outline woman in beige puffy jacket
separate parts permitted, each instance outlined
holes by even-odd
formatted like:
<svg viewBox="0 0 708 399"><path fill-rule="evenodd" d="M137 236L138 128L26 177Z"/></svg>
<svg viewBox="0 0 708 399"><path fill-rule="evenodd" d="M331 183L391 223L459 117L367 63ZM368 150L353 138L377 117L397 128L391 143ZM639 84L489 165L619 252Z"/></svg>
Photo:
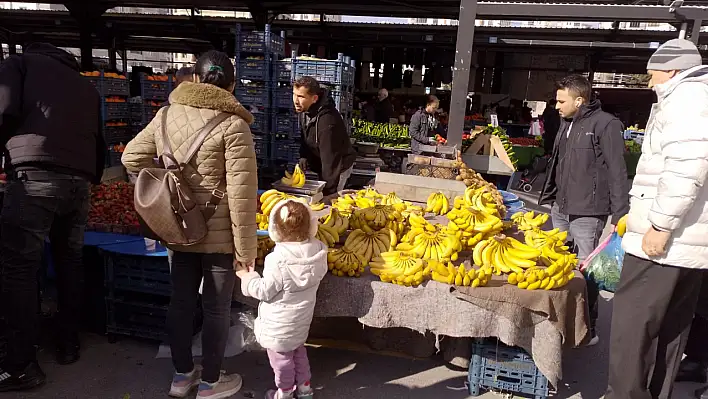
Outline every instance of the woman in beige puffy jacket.
<svg viewBox="0 0 708 399"><path fill-rule="evenodd" d="M226 375L220 372L228 335L232 294L235 283L234 265L251 266L256 258L257 168L253 141L249 126L254 117L232 95L235 83L234 67L227 54L211 51L201 56L195 66L194 82L182 82L170 95L170 106L161 109L151 123L126 146L122 161L127 170L134 173L148 167L154 167L154 159L162 152L163 113L167 112L166 127L172 150L178 160L182 159L199 131L210 120L223 112L231 114L208 135L194 159L186 167L183 174L199 203L205 205L216 188L226 182L225 196L208 222L209 232L205 239L196 245L170 248L169 257L171 268L172 290L167 325L175 373L170 392L172 397L186 397L194 387L199 386L198 398L226 398L236 393L241 387L241 377L236 374ZM196 310L198 291L203 277L203 294L203 363L195 367L191 352L194 314Z"/></svg>

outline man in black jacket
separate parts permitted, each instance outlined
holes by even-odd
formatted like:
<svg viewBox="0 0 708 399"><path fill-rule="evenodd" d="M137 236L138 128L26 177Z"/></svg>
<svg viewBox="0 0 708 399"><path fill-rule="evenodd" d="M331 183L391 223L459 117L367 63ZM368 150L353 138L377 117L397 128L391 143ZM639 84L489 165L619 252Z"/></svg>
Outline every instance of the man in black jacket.
<svg viewBox="0 0 708 399"><path fill-rule="evenodd" d="M45 383L45 376L38 364L35 351L37 316L37 275L44 250L46 237L50 239L57 272L59 319L57 334L58 363L63 364L73 363L79 359L78 324L83 236L89 209L90 183L99 183L103 172L106 150L100 126L100 98L94 86L80 75L78 61L70 54L49 44L33 44L26 47L22 56L11 56L0 65L0 144L5 146L11 160L12 171L0 217L0 316L5 322L3 332L7 340L7 357L0 367L0 391L11 391L31 388Z"/></svg>
<svg viewBox="0 0 708 399"><path fill-rule="evenodd" d="M301 129L300 165L303 170L309 169L317 173L320 179L326 182L323 195L330 196L344 189L347 181L351 175L356 155L346 130L345 124L341 115L334 105L329 100L317 81L311 77L302 77L293 84L293 100Z"/></svg>
<svg viewBox="0 0 708 399"><path fill-rule="evenodd" d="M624 154L623 125L617 118L601 110L600 101L592 99L592 86L584 76L572 75L561 80L557 85L557 108L562 119L547 170L546 180L538 204L552 204L551 216L554 227L569 232L569 241L572 239L581 264L596 247L610 215L612 226L629 211L628 182ZM595 327L597 316L598 287L588 280L588 302L590 311L592 339L589 344L593 345L599 342Z"/></svg>

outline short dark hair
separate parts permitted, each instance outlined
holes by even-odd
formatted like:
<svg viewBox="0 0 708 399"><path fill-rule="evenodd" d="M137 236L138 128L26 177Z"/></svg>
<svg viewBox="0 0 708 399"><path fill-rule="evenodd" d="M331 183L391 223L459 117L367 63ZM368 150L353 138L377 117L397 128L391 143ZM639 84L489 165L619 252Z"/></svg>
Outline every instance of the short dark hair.
<svg viewBox="0 0 708 399"><path fill-rule="evenodd" d="M568 90L569 93L575 97L580 97L589 102L592 98L592 86L588 79L581 75L571 75L559 80L556 84L556 88L559 90Z"/></svg>
<svg viewBox="0 0 708 399"><path fill-rule="evenodd" d="M426 99L426 106L431 104L438 103L439 105L440 101L435 95L428 95Z"/></svg>
<svg viewBox="0 0 708 399"><path fill-rule="evenodd" d="M304 76L299 78L293 83L293 87L297 89L304 87L307 89L308 94L313 95L318 95L318 96L322 94L322 90L319 83L315 78L308 76Z"/></svg>
<svg viewBox="0 0 708 399"><path fill-rule="evenodd" d="M235 71L233 63L226 53L210 50L200 56L194 68L195 74L199 76L200 82L214 85L223 89L228 89L235 83Z"/></svg>

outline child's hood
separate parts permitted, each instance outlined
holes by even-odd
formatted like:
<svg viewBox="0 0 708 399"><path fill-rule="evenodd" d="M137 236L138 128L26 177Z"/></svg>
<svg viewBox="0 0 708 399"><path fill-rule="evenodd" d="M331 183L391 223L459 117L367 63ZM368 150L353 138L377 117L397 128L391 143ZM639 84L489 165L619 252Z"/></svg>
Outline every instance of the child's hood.
<svg viewBox="0 0 708 399"><path fill-rule="evenodd" d="M286 291L300 291L305 290L317 285L325 275L327 271L327 257L328 249L322 242L316 239L310 239L309 241L298 243L283 242L276 245L274 252L278 254L281 265L281 270L283 275L284 287Z"/></svg>

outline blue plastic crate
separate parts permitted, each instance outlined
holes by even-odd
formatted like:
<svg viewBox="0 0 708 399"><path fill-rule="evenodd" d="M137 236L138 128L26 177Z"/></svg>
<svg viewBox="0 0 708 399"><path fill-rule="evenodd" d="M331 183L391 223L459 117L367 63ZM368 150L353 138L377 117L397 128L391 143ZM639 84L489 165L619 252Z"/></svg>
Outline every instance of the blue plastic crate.
<svg viewBox="0 0 708 399"><path fill-rule="evenodd" d="M486 340L476 339L472 345L472 357L469 368L468 381L471 396L479 396L482 390L497 390L512 393L516 395L524 395L536 399L547 399L549 394L549 386L547 378L539 371L530 355L520 348L507 346L497 340Z"/></svg>
<svg viewBox="0 0 708 399"><path fill-rule="evenodd" d="M127 144L131 140L133 136L129 125L124 126L103 126L103 133L106 144L117 144L122 143Z"/></svg>
<svg viewBox="0 0 708 399"><path fill-rule="evenodd" d="M110 334L116 334L162 341L166 338L166 324L168 308L166 304L155 304L151 303L112 298L107 298L106 303L107 317L106 332Z"/></svg>
<svg viewBox="0 0 708 399"><path fill-rule="evenodd" d="M257 159L268 159L269 150L270 142L269 138L266 136L253 136L254 145L254 149L256 154Z"/></svg>
<svg viewBox="0 0 708 399"><path fill-rule="evenodd" d="M122 254L110 252L104 252L106 286L110 289L143 293L156 295L160 295L168 297L171 293L171 285L169 264L166 257L148 257Z"/></svg>
<svg viewBox="0 0 708 399"><path fill-rule="evenodd" d="M114 166L120 166L122 165L121 161L122 153L113 151L109 149L108 153L107 162L107 166L111 167Z"/></svg>
<svg viewBox="0 0 708 399"><path fill-rule="evenodd" d="M130 95L129 81L126 79L113 78L89 76L87 79L94 85L101 96L121 96L126 97Z"/></svg>
<svg viewBox="0 0 708 399"><path fill-rule="evenodd" d="M258 112L251 112L254 118L254 122L250 126L251 132L255 134L266 134L269 132L269 128L268 121L269 123L270 113L265 109L259 109Z"/></svg>
<svg viewBox="0 0 708 399"><path fill-rule="evenodd" d="M270 64L267 59L238 59L237 79L241 79L263 81L268 80L269 76L268 71Z"/></svg>
<svg viewBox="0 0 708 399"><path fill-rule="evenodd" d="M293 61L293 66L295 79L304 76L310 76L322 83L327 83L335 85L351 85L353 81L353 69L347 65L343 61L335 60L298 60Z"/></svg>
<svg viewBox="0 0 708 399"><path fill-rule="evenodd" d="M267 107L269 104L269 91L267 87L263 86L241 86L236 88L235 93L236 98L244 105L249 105L261 107Z"/></svg>
<svg viewBox="0 0 708 399"><path fill-rule="evenodd" d="M143 100L167 100L171 91L172 91L174 85L172 76L170 75L167 81L148 80L148 75L144 74L140 74L140 95Z"/></svg>
<svg viewBox="0 0 708 399"><path fill-rule="evenodd" d="M292 162L296 163L299 159L299 151L300 147L298 143L292 140L273 140L271 147L271 159L278 161Z"/></svg>
<svg viewBox="0 0 708 399"><path fill-rule="evenodd" d="M291 75L292 63L289 61L276 61L273 66L273 80L280 82L290 82L292 77Z"/></svg>
<svg viewBox="0 0 708 399"><path fill-rule="evenodd" d="M294 108L293 99L293 89L288 86L283 86L281 87L275 87L273 90L273 96L272 100L274 108L293 109Z"/></svg>
<svg viewBox="0 0 708 399"><path fill-rule="evenodd" d="M238 50L242 52L263 53L269 52L281 56L284 54L285 46L284 39L280 36L271 32L269 26L267 26L265 31L241 31L238 40Z"/></svg>
<svg viewBox="0 0 708 399"><path fill-rule="evenodd" d="M288 112L284 113L278 113L273 115L272 133L278 138L289 138L296 139L300 137L300 129L298 128L297 115L293 112Z"/></svg>
<svg viewBox="0 0 708 399"><path fill-rule="evenodd" d="M113 120L126 120L130 118L130 113L129 108L127 102L104 102L104 121Z"/></svg>

